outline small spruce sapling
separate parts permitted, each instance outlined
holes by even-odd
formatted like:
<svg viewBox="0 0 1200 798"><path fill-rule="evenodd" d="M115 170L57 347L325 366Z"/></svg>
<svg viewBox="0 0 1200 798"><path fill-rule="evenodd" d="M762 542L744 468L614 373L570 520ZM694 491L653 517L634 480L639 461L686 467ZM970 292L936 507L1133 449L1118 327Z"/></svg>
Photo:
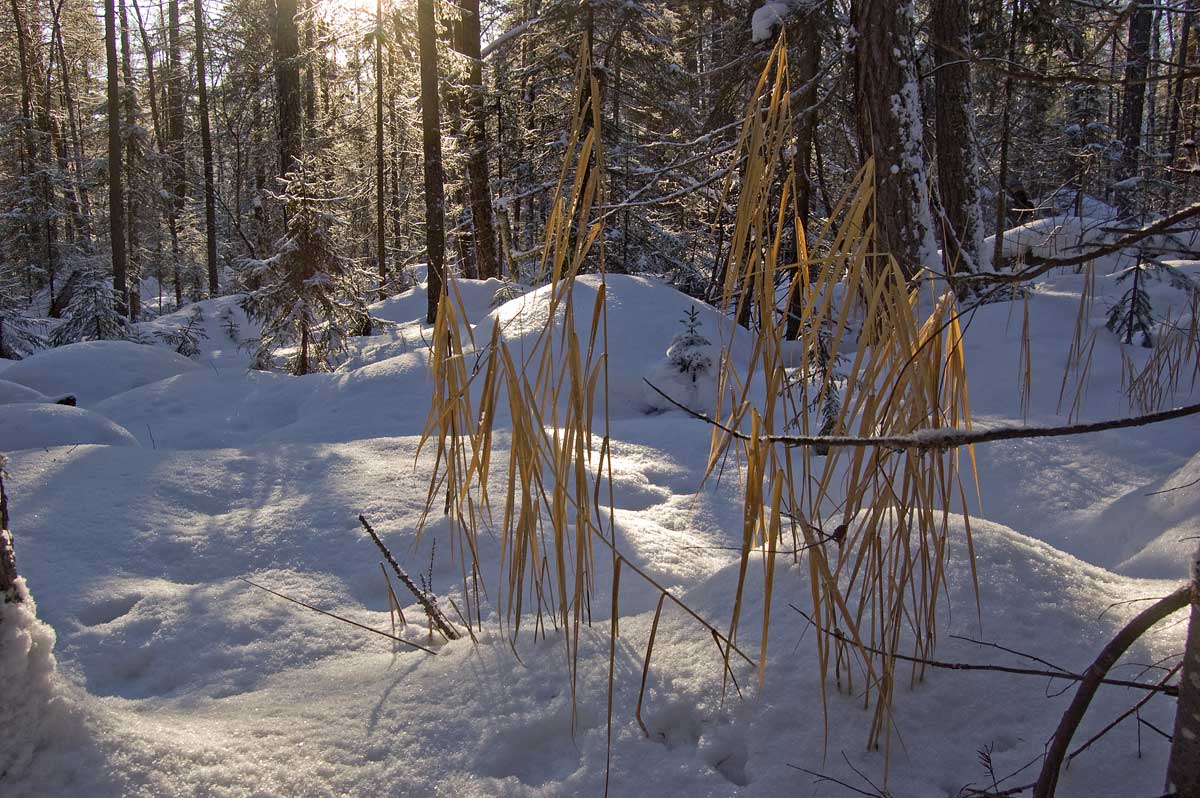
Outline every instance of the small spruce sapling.
<svg viewBox="0 0 1200 798"><path fill-rule="evenodd" d="M642 394L651 411L668 411L680 405L700 414L710 412L717 391L714 372L716 357L715 348L701 331L698 310L693 306L680 321L684 329L673 337L662 360L653 366L646 375L647 385Z"/></svg>
<svg viewBox="0 0 1200 798"><path fill-rule="evenodd" d="M1108 329L1121 337L1125 344L1132 344L1135 334L1141 334L1141 346L1149 348L1154 345L1154 328L1155 322L1152 305L1146 286L1148 280L1161 281L1165 279L1172 288L1190 293L1200 289L1194 280L1167 263L1151 258L1140 258L1136 264L1121 272L1115 281L1119 284L1126 282L1132 275L1132 283L1115 305L1110 309L1106 324Z"/></svg>
<svg viewBox="0 0 1200 798"><path fill-rule="evenodd" d="M226 308L220 315L222 329L227 338L235 344L240 343L240 329L236 319L232 308Z"/></svg>
<svg viewBox="0 0 1200 798"><path fill-rule="evenodd" d="M371 330L371 320L363 298L367 294L370 277L348 257L342 254L345 246L336 236L344 223L338 214L345 199L334 194L332 181L322 176L322 165L310 155L286 178L283 192L275 197L284 207L288 221L284 237L277 242L273 256L248 263L247 283L258 286L241 304L248 315L262 323L255 359L257 368L268 368L276 348L293 344L296 348L288 366L295 376L333 368L335 358L345 350L345 338Z"/></svg>
<svg viewBox="0 0 1200 798"><path fill-rule="evenodd" d="M128 332L125 320L118 310L120 304L118 296L107 276L101 269L93 267L81 270L63 321L50 332L49 345L56 346L87 340L122 340L127 338Z"/></svg>
<svg viewBox="0 0 1200 798"><path fill-rule="evenodd" d="M199 326L204 320L203 311L198 307L194 307L190 313L187 324L170 331L164 332L160 331L155 333L157 338L171 347L178 353L187 357L194 357L199 354L199 339L208 339L207 333Z"/></svg>
<svg viewBox="0 0 1200 798"><path fill-rule="evenodd" d="M674 337L666 353L668 362L680 373L688 376L694 384L699 376L710 373L713 365L711 353L711 342L699 332L700 324L697 308L691 307L680 322L686 329Z"/></svg>

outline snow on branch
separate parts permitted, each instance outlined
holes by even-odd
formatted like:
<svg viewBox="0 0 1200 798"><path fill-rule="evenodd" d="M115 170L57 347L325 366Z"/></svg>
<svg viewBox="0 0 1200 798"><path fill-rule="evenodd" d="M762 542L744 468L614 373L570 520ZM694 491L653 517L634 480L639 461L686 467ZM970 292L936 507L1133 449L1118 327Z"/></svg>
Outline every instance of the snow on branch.
<svg viewBox="0 0 1200 798"><path fill-rule="evenodd" d="M1039 426L1007 425L977 431L954 428L927 428L903 435L871 437L828 435L774 435L762 436L762 440L787 446L824 446L829 447L874 446L898 449L941 450L963 446L1005 440L1057 437L1148 425L1200 413L1199 403L1139 416L1059 426ZM740 440L750 440L751 436L723 424L707 415L693 411L672 399L647 380L647 385L676 407Z"/></svg>
<svg viewBox="0 0 1200 798"><path fill-rule="evenodd" d="M976 284L1009 284L1029 281L1046 273L1055 268L1080 265L1092 260L1121 252L1148 237L1167 232L1176 225L1188 219L1200 215L1200 202L1196 202L1158 221L1134 231L1109 244L1075 255L1064 257L1043 257L1030 259L1030 265L1023 269L1010 273L989 272L966 276L960 279Z"/></svg>

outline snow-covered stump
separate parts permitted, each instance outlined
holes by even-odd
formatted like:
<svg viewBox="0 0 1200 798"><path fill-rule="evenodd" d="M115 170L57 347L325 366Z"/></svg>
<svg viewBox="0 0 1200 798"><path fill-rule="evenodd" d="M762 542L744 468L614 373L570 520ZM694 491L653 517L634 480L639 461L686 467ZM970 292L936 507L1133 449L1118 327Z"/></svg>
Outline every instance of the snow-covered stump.
<svg viewBox="0 0 1200 798"><path fill-rule="evenodd" d="M1200 545L1193 556L1191 572L1190 617L1179 689L1178 702L1167 776L1169 789L1173 789L1177 798L1200 798Z"/></svg>
<svg viewBox="0 0 1200 798"><path fill-rule="evenodd" d="M4 488L3 477L3 469L6 463L4 456L0 454L0 596L3 604L18 603L22 601L22 595L17 589L17 582L18 576L16 568L15 552L13 546L11 533L9 531L7 495Z"/></svg>
<svg viewBox="0 0 1200 798"><path fill-rule="evenodd" d="M36 608L23 579L18 576L11 532L8 528L7 498L4 492L2 472L4 461L0 455L0 727L0 779L17 776L30 765L34 752L43 740L43 729L51 696L51 681L55 668L54 650L55 632L37 619Z"/></svg>

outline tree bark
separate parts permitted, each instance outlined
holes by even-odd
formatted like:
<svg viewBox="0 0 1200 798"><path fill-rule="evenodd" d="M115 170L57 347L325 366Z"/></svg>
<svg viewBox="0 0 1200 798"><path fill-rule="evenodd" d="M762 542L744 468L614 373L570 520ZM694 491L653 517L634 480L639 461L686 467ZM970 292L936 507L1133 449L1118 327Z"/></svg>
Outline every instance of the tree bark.
<svg viewBox="0 0 1200 798"><path fill-rule="evenodd" d="M966 55L971 52L969 7L965 0L932 0L932 33L935 67L935 126L938 185L948 227L943 238L944 261L949 272L977 270L983 248L983 230L979 190L970 65Z"/></svg>
<svg viewBox="0 0 1200 798"><path fill-rule="evenodd" d="M1187 67L1195 7L1195 0L1189 0L1184 13L1180 33L1180 39L1177 48L1176 75L1172 88L1169 115L1168 163L1173 165L1177 154L1179 129L1182 110L1185 81L1184 73Z"/></svg>
<svg viewBox="0 0 1200 798"><path fill-rule="evenodd" d="M1007 228L1008 204L1008 162L1011 126L1010 117L1013 94L1013 80L1011 74L1006 74L1004 82L1003 105L1000 138L999 168L997 184L995 218L995 231L992 258L992 269L997 270L1002 262L1004 234ZM1021 12L1020 0L1012 0L1008 47L1008 60L1015 63L1018 39L1018 24Z"/></svg>
<svg viewBox="0 0 1200 798"><path fill-rule="evenodd" d="M376 25L374 33L374 47L376 80L375 115L376 196L376 253L379 282L378 294L379 300L386 299L387 270L386 249L385 196L384 125L383 104L384 84L383 61L383 31L382 0L376 0Z"/></svg>
<svg viewBox="0 0 1200 798"><path fill-rule="evenodd" d="M179 0L168 0L168 52L166 85L167 97L167 141L168 145L167 174L167 189L171 196L169 221L172 244L172 260L176 305L182 305L181 247L179 241L178 228L186 203L186 168L184 148L184 73L181 57Z"/></svg>
<svg viewBox="0 0 1200 798"><path fill-rule="evenodd" d="M141 316L141 306L139 285L141 273L140 252L137 222L139 216L138 195L134 188L137 168L137 154L136 139L133 134L137 121L137 113L131 59L131 50L128 14L123 0L119 7L121 59L122 77L125 83L123 94L123 105L125 124L127 129L125 147L126 160L125 164L127 212L126 223L129 301L129 318L135 322Z"/></svg>
<svg viewBox="0 0 1200 798"><path fill-rule="evenodd" d="M110 240L113 274L113 286L118 298L118 312L125 314L126 292L126 255L122 163L122 145L120 119L121 107L118 74L119 67L117 53L116 13L114 0L105 0L104 18L107 80L108 171L109 189Z"/></svg>
<svg viewBox="0 0 1200 798"><path fill-rule="evenodd" d="M279 115L280 175L286 175L297 168L302 154L301 127L301 97L299 67L299 47L296 20L297 5L296 0L275 0L274 51L278 114Z"/></svg>
<svg viewBox="0 0 1200 798"><path fill-rule="evenodd" d="M195 20L196 60L200 125L204 175L206 242L206 260L209 295L215 298L219 293L217 262L217 235L215 213L215 196L213 158L206 77L205 32L205 25L202 0L193 0Z"/></svg>
<svg viewBox="0 0 1200 798"><path fill-rule="evenodd" d="M1135 177L1138 171L1149 57L1152 20L1152 11L1150 5L1139 5L1130 18L1127 55L1123 85L1123 99L1118 136L1122 143L1122 155L1119 165L1118 180L1123 181ZM1118 204L1124 214L1132 212L1136 190L1126 189L1118 193Z"/></svg>
<svg viewBox="0 0 1200 798"><path fill-rule="evenodd" d="M806 111L797 129L797 143L792 165L795 175L796 213L802 225L794 231L797 255L801 250L801 245L807 227L812 195L812 158L817 131L818 115L815 107L818 99L817 78L820 68L822 31L816 10L810 14L803 27L798 67L800 80L805 87L800 97L800 104ZM801 315L805 300L800 290L801 278L800 267L796 267L792 274L788 317L785 334L788 339L795 340L801 331Z"/></svg>
<svg viewBox="0 0 1200 798"><path fill-rule="evenodd" d="M933 236L926 164L922 152L923 140L922 117L915 61L917 56L914 27L916 17L915 0L856 0L852 7L852 24L857 33L855 48L856 101L859 142L864 156L875 158L876 204L875 219L879 250L893 255L905 277L911 279L922 266L940 270Z"/></svg>
<svg viewBox="0 0 1200 798"><path fill-rule="evenodd" d="M444 255L444 195L440 127L440 112L438 90L438 71L433 0L417 0L417 15L420 63L422 126L423 137L427 264L427 324L435 321L443 283Z"/></svg>
<svg viewBox="0 0 1200 798"><path fill-rule="evenodd" d="M461 0L463 54L468 59L467 140L469 151L467 163L469 201L474 229L474 246L477 277L486 279L498 276L498 264L494 232L492 200L489 183L486 126L487 113L483 86L480 35L479 0Z"/></svg>
<svg viewBox="0 0 1200 798"><path fill-rule="evenodd" d="M1175 790L1177 798L1200 798L1200 547L1193 556L1190 591L1190 616L1183 665L1181 673L1174 731L1168 766L1168 785Z"/></svg>

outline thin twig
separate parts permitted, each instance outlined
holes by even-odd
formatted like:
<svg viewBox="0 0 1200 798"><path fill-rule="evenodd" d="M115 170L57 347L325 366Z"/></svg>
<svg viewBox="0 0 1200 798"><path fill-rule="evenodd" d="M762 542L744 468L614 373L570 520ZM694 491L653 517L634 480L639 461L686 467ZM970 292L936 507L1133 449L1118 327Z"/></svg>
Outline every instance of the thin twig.
<svg viewBox="0 0 1200 798"><path fill-rule="evenodd" d="M1107 644L1087 671L1070 705L1064 714L1051 740L1034 792L1035 798L1053 798L1058 780L1059 772L1071 740L1100 684L1106 681L1104 677L1125 651L1143 634L1156 624L1190 603L1190 585L1185 585L1140 613L1120 630L1116 636Z"/></svg>
<svg viewBox="0 0 1200 798"><path fill-rule="evenodd" d="M437 652L418 644L405 639L357 622L331 612L326 611L307 603L261 585L243 577L236 577L241 581L283 599L342 622L404 644L435 656Z"/></svg>
<svg viewBox="0 0 1200 798"><path fill-rule="evenodd" d="M1017 272L1007 273L990 272L964 276L963 280L968 280L973 284L987 284L991 283L1008 284L1028 281L1044 274L1055 268L1079 265L1098 258L1118 253L1148 237L1168 230L1180 222L1200 214L1200 203L1194 203L1179 211L1129 234L1111 243L1074 256L1053 258L1039 258L1031 265Z"/></svg>
<svg viewBox="0 0 1200 798"><path fill-rule="evenodd" d="M1080 754L1118 725L1129 716L1134 714L1154 697L1154 693L1149 693L1081 745L1067 757L1066 764L1068 768L1074 758ZM1182 668L1182 662L1176 665L1159 683L1164 684Z"/></svg>
<svg viewBox="0 0 1200 798"><path fill-rule="evenodd" d="M891 656L898 660L940 669L964 671L985 671L1063 679L1071 681L1083 681L1090 677L1086 674L1081 674L1064 671L1054 671L1020 668L990 664L983 664L948 662L913 657L897 653L889 653L863 644L862 649L871 654L882 656ZM1178 688L1171 685L1162 686L1135 681L1101 678L1099 682L1106 685L1126 687L1177 696ZM854 641L844 635L838 630L822 629L816 625L812 618L793 604L789 606L825 634L843 643L854 645Z"/></svg>
<svg viewBox="0 0 1200 798"><path fill-rule="evenodd" d="M873 446L897 449L940 450L1002 440L1058 437L1148 425L1200 413L1200 403L1144 415L1126 418L1059 426L1001 426L979 431L969 431L956 428L929 428L902 435L871 437L815 435L771 435L759 436L762 441L790 446L835 446L840 447ZM740 440L749 441L752 436L731 428L708 416L688 408L668 396L647 380L643 380L654 390L674 405L696 418L710 424Z"/></svg>
<svg viewBox="0 0 1200 798"><path fill-rule="evenodd" d="M458 640L461 636L446 619L444 615L428 594L417 586L398 563L392 554L363 515L359 513L358 520L383 554L397 576L416 598L423 608L430 620L448 640Z"/></svg>

